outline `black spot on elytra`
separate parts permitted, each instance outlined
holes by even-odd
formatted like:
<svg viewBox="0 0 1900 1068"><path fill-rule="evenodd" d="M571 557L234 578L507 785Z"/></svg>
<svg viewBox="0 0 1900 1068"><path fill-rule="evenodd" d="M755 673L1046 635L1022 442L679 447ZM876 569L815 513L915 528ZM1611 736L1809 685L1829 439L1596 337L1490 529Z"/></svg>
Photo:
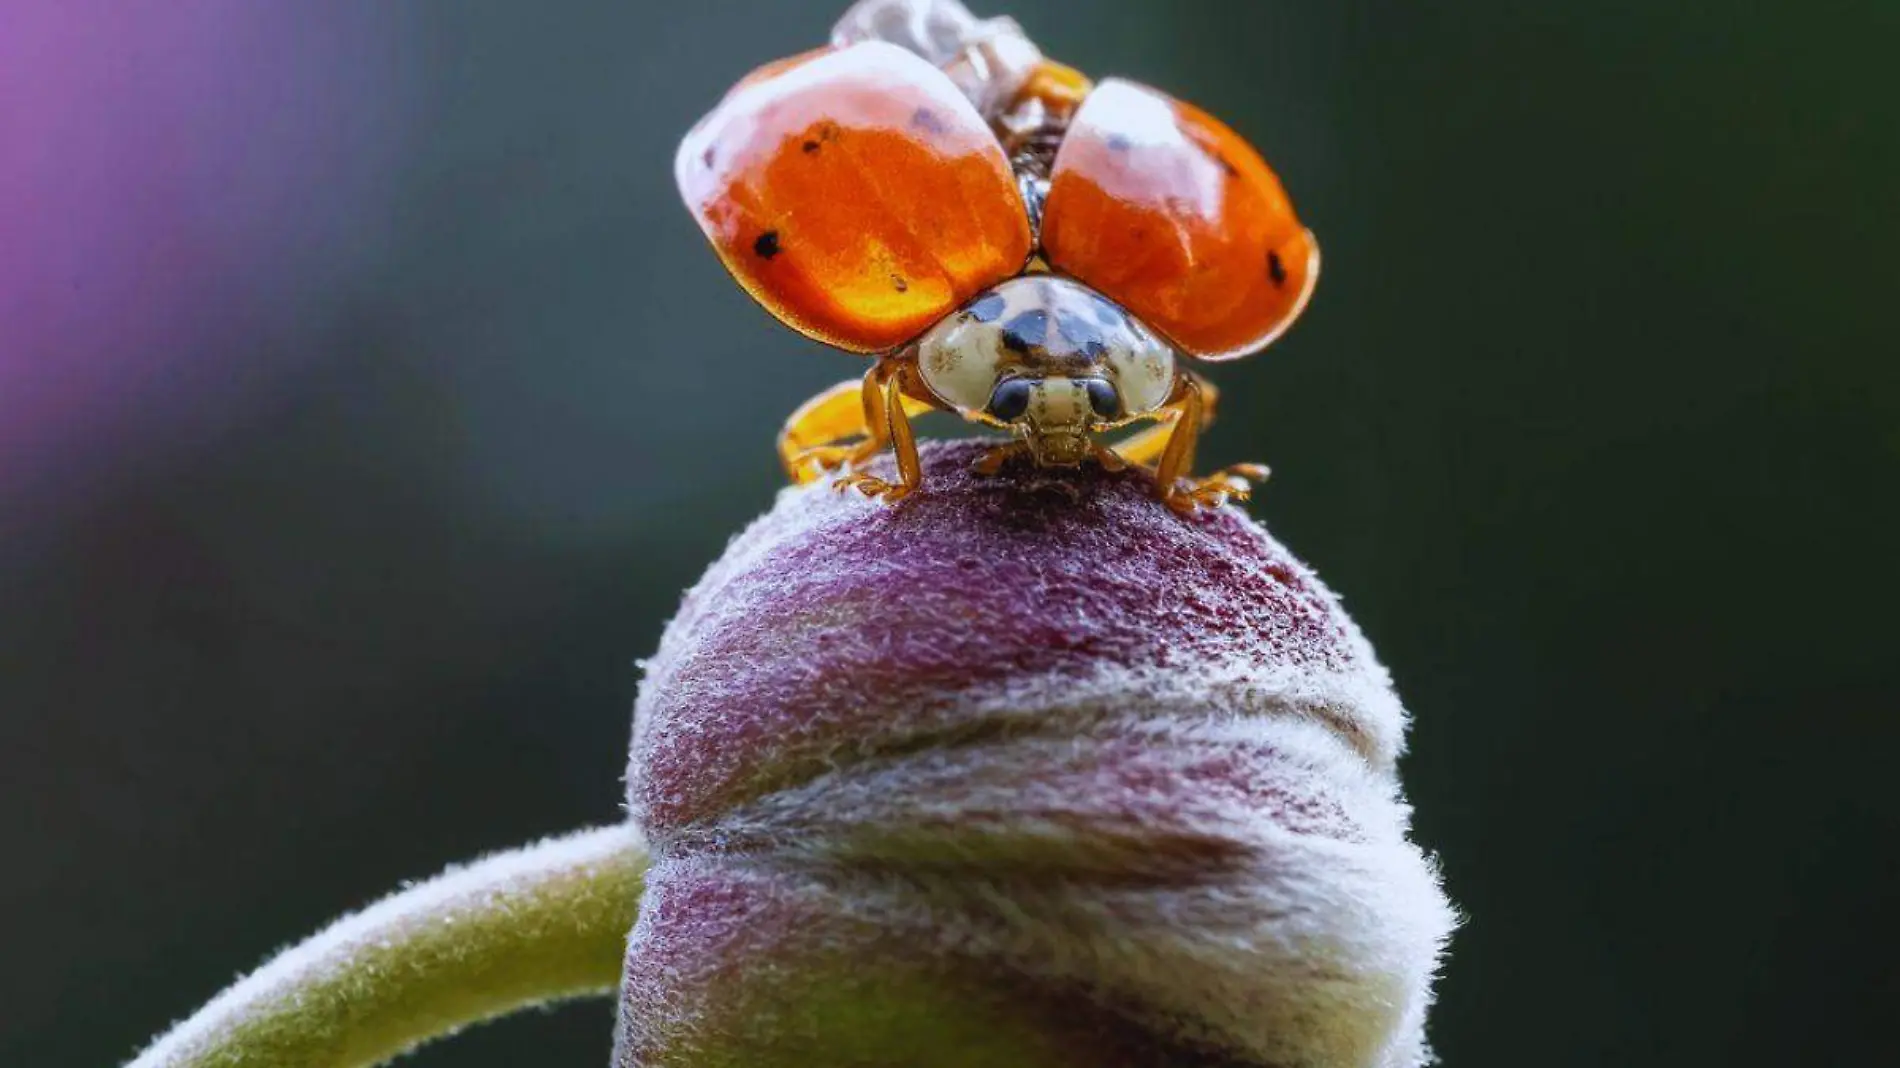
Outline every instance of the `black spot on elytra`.
<svg viewBox="0 0 1900 1068"><path fill-rule="evenodd" d="M753 244L754 253L765 259L771 259L781 252L779 233L775 230L769 230L762 233Z"/></svg>
<svg viewBox="0 0 1900 1068"><path fill-rule="evenodd" d="M717 156L716 150L716 146L709 145L699 156L703 166L710 168L715 164Z"/></svg>
<svg viewBox="0 0 1900 1068"><path fill-rule="evenodd" d="M919 107L914 112L910 121L911 126L924 130L934 135L940 135L946 132L948 128L941 118L933 111L924 107Z"/></svg>
<svg viewBox="0 0 1900 1068"><path fill-rule="evenodd" d="M840 128L834 121L826 120L818 123L812 128L810 136L801 143L801 150L807 154L817 153L823 145L835 141L840 133Z"/></svg>
<svg viewBox="0 0 1900 1068"><path fill-rule="evenodd" d="M969 317L980 323L992 322L1001 315L1006 305L1005 299L999 294L993 292L987 294L970 304L965 310Z"/></svg>
<svg viewBox="0 0 1900 1068"><path fill-rule="evenodd" d="M909 287L907 280L900 275L893 273L890 277L893 286L896 292L901 293L907 292Z"/></svg>
<svg viewBox="0 0 1900 1068"><path fill-rule="evenodd" d="M1019 354L1028 354L1031 349L1043 346L1048 335L1048 315L1044 310L1034 309L1020 314L1003 325L1001 332L1001 342L1006 349Z"/></svg>
<svg viewBox="0 0 1900 1068"><path fill-rule="evenodd" d="M1276 287L1283 287L1287 279L1287 274L1284 264L1277 251L1269 251L1267 259L1268 273L1271 280Z"/></svg>
<svg viewBox="0 0 1900 1068"><path fill-rule="evenodd" d="M1109 136L1106 140L1107 147L1112 151L1119 153L1128 151L1132 146L1132 142L1124 135L1117 133Z"/></svg>

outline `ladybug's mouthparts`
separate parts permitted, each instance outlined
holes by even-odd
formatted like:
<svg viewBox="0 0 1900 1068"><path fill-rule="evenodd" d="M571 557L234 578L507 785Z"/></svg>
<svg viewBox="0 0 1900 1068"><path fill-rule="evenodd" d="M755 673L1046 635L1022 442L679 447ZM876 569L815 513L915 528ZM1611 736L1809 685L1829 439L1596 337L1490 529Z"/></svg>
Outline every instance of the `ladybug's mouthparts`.
<svg viewBox="0 0 1900 1068"><path fill-rule="evenodd" d="M1032 457L1041 466L1074 467L1095 453L1089 433L1097 419L1110 417L1119 409L1120 403L1113 385L1105 378L1094 375L1084 376L1053 375L1041 378L1012 380L1028 385L1026 403L1015 425Z"/></svg>
<svg viewBox="0 0 1900 1068"><path fill-rule="evenodd" d="M1031 455L1039 466L1052 467L1076 467L1093 454L1092 443L1085 429L1056 428L1045 430L1031 427L1025 429L1025 440Z"/></svg>

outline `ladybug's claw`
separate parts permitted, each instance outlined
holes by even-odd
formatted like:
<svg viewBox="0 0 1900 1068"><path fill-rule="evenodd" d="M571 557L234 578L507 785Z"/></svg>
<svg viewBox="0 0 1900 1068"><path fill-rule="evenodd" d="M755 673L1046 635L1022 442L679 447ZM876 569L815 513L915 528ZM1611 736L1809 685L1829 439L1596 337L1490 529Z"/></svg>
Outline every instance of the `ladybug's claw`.
<svg viewBox="0 0 1900 1068"><path fill-rule="evenodd" d="M868 498L881 500L887 503L894 503L909 495L912 487L899 483L893 483L879 477L860 472L855 472L841 476L832 483L832 490L840 493L855 489Z"/></svg>
<svg viewBox="0 0 1900 1068"><path fill-rule="evenodd" d="M1214 478L1192 482L1172 489L1163 498L1164 503L1178 514L1189 515L1201 509L1216 509L1231 500L1246 500L1250 491L1239 490Z"/></svg>
<svg viewBox="0 0 1900 1068"><path fill-rule="evenodd" d="M1201 508L1217 508L1230 501L1241 502L1251 498L1254 482L1265 481L1270 471L1265 465L1244 463L1234 465L1203 478L1180 481L1163 495L1164 502L1177 513L1188 515Z"/></svg>

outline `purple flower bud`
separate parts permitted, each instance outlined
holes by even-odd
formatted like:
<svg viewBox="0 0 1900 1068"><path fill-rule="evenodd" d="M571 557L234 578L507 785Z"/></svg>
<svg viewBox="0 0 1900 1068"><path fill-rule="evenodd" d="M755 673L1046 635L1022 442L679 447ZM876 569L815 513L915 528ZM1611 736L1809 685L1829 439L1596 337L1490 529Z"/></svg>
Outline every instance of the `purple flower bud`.
<svg viewBox="0 0 1900 1068"><path fill-rule="evenodd" d="M1299 1065L1408 1067L1426 1062L1422 1026L1432 975L1453 917L1429 863L1406 838L1407 814L1394 772L1406 717L1366 642L1327 588L1260 527L1231 508L1183 519L1153 500L1143 476L1014 468L993 479L967 474L974 445L929 448L925 490L893 508L815 488L787 490L690 592L650 663L638 703L629 777L630 805L655 854L625 968L617 1065Z"/></svg>

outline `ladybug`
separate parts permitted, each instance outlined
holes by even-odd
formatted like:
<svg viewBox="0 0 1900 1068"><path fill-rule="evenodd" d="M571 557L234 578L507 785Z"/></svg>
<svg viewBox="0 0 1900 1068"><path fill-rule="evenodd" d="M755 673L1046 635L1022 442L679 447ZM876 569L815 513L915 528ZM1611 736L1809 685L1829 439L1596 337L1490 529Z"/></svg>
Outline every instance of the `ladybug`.
<svg viewBox="0 0 1900 1068"><path fill-rule="evenodd" d="M1018 455L1045 467L1152 465L1157 497L1181 513L1245 497L1267 469L1244 463L1196 480L1189 477L1197 438L1213 417L1216 389L1183 363L1235 360L1268 345L1297 319L1317 280L1319 248L1261 155L1213 116L1151 88L1116 78L1097 83L1042 56L1011 19L977 20L953 0L862 0L836 28L830 46L763 66L745 78L683 138L674 170L684 200L733 278L779 320L814 339L876 359L867 373L815 396L789 418L779 438L780 458L796 483L843 469L835 484L892 502L918 490L922 478L910 419L936 409L1011 432L976 463L987 474ZM897 482L853 470L888 446L896 452ZM1109 447L1095 435L1140 422L1153 424Z"/></svg>

